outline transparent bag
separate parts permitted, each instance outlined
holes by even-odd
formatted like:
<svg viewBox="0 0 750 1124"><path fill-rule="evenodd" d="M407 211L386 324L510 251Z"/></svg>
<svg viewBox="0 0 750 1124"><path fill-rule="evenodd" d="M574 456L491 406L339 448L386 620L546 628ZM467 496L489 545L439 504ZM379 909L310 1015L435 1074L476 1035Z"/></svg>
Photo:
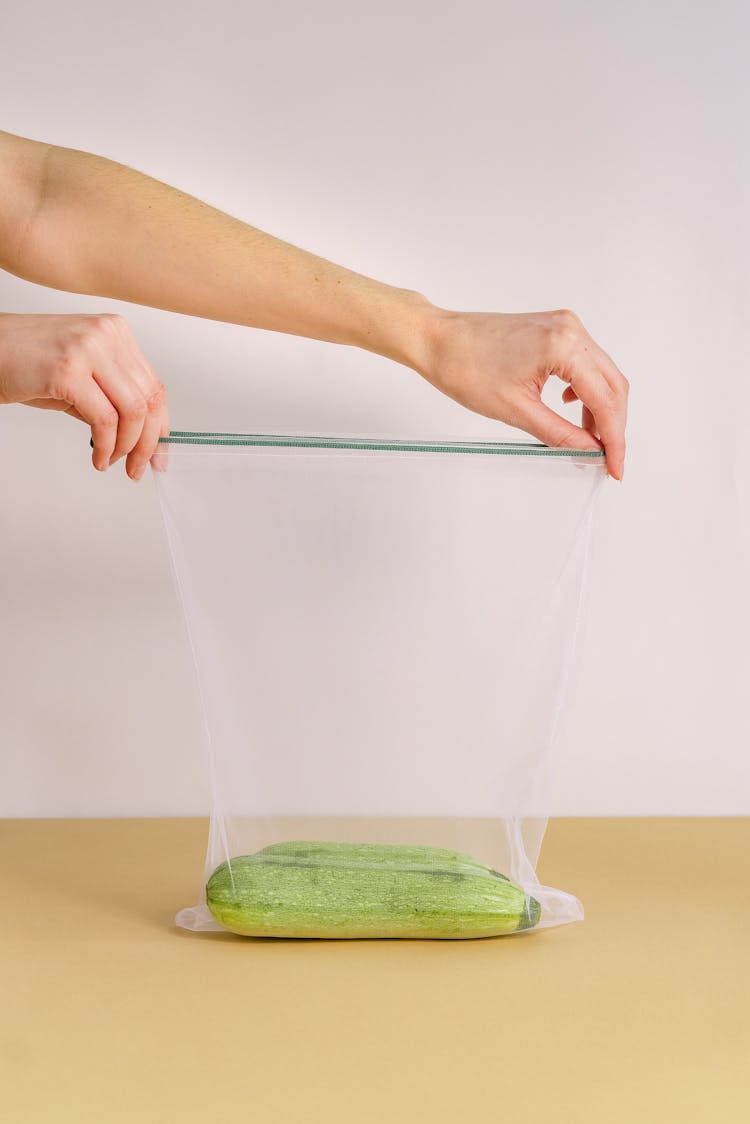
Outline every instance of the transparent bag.
<svg viewBox="0 0 750 1124"><path fill-rule="evenodd" d="M545 768L558 739L578 660L592 523L599 488L606 476L603 456L525 443L418 442L361 437L175 432L162 441L152 466L195 665L205 730L210 788L210 825L205 867L197 903L175 917L182 928L277 936L344 936L469 937L528 931L583 919L582 904L573 894L541 884L535 872L547 820L542 798Z"/></svg>

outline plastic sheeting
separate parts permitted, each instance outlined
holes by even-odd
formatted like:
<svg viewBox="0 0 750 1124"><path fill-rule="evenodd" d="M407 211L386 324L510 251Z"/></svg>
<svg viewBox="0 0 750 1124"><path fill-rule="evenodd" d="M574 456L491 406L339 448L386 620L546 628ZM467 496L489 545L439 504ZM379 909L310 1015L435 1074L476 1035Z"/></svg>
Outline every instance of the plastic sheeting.
<svg viewBox="0 0 750 1124"><path fill-rule="evenodd" d="M205 727L212 818L199 900L177 914L178 925L195 931L221 928L207 907L205 884L218 866L289 840L419 845L460 850L511 879L541 904L538 929L583 918L582 904L572 893L539 884L536 868L547 819L529 813L560 734L577 667L586 598L589 546L597 496L606 475L603 457L531 444L433 443L345 436L172 433L152 464L193 655Z"/></svg>

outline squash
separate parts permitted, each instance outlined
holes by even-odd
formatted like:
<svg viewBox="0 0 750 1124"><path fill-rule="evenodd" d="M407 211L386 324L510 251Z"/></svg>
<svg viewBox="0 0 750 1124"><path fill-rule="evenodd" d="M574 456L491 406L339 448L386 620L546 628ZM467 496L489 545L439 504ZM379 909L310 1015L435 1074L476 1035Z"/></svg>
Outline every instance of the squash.
<svg viewBox="0 0 750 1124"><path fill-rule="evenodd" d="M250 855L241 855L217 866L206 885L206 900L210 913L225 929L241 935L309 938L420 938L457 939L499 935L535 927L542 911L539 902L501 873L462 852L429 846L297 840L274 844Z"/></svg>

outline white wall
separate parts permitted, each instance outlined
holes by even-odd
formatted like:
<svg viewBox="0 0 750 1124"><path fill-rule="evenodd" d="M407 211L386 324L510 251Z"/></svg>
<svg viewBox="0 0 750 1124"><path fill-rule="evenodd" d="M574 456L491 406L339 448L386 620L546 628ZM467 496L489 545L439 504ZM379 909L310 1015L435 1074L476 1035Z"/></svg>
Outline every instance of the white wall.
<svg viewBox="0 0 750 1124"><path fill-rule="evenodd" d="M111 8L83 0L9 6L0 19L2 127L14 133L105 154L185 189L265 230L373 277L421 291L443 307L514 311L572 306L632 382L625 483L607 485L600 515L586 649L578 689L554 777L553 814L748 814L748 520L750 468L743 443L750 418L748 305L749 191L746 107L750 89L744 58L750 21L742 1L687 6L662 0L513 4L500 0L441 7L415 0L258 4L218 0L210 9L156 0ZM78 422L22 407L0 407L0 815L202 814L207 809L200 733L189 660L151 479L135 485L118 469L101 477L90 467L87 431ZM457 406L409 370L362 351L51 291L0 273L0 308L6 311L122 311L169 390L173 428L299 429L502 440L504 427Z"/></svg>

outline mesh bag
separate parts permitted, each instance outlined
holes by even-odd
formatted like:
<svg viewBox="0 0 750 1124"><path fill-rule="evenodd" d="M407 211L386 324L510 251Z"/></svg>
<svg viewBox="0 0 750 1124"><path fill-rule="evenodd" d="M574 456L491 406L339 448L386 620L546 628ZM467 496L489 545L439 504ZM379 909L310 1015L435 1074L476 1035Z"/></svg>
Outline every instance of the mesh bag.
<svg viewBox="0 0 750 1124"><path fill-rule="evenodd" d="M198 900L175 917L182 928L284 937L477 937L538 929L583 918L581 902L570 893L540 884L535 870L547 821L543 800L545 767L559 736L578 658L593 512L605 471L603 456L530 444L412 442L372 438L175 432L162 441L152 464L176 582L191 644L205 728L211 805L207 855Z"/></svg>

